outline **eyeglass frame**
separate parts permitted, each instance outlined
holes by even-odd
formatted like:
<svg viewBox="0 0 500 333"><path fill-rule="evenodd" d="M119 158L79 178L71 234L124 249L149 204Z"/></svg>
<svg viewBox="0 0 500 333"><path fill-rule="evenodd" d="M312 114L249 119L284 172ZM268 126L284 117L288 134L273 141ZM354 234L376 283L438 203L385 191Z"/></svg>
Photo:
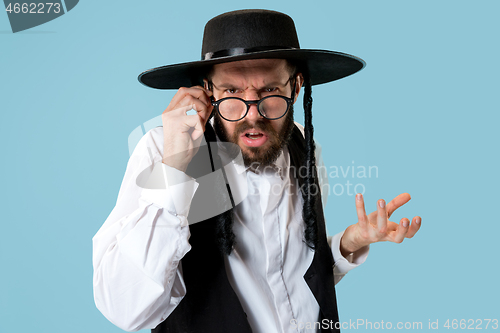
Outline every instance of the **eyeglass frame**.
<svg viewBox="0 0 500 333"><path fill-rule="evenodd" d="M266 119L271 120L276 120L280 119L286 115L294 101L295 94L296 80L296 75L294 75L289 78L285 84L285 88L292 78L294 79L292 89L292 94L291 99L285 96L279 95L273 95L267 96L258 100L248 100L248 101L238 97L227 97L220 99L216 101L212 94L210 98L211 103L217 111L222 118L227 121L232 122L240 121L246 117L250 109L250 105L256 105L259 115ZM287 107L284 113L280 117L276 118L268 118L262 114L259 108L260 105L266 98L277 97L284 99L287 103ZM230 99L236 99L242 101L247 107L245 114L240 118L236 120L229 120L223 116L219 109L219 104L224 101ZM208 83L210 90L215 86L210 80Z"/></svg>

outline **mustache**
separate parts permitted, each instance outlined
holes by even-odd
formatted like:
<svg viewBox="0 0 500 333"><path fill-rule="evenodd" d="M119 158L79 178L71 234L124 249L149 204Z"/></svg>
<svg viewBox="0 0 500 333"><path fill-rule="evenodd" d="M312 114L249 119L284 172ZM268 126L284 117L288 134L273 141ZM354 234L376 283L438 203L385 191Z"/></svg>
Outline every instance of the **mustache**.
<svg viewBox="0 0 500 333"><path fill-rule="evenodd" d="M238 136L245 131L249 129L254 129L269 133L273 135L275 135L275 133L274 129L271 124L265 121L259 120L252 124L251 124L246 121L238 125L235 130L235 134Z"/></svg>

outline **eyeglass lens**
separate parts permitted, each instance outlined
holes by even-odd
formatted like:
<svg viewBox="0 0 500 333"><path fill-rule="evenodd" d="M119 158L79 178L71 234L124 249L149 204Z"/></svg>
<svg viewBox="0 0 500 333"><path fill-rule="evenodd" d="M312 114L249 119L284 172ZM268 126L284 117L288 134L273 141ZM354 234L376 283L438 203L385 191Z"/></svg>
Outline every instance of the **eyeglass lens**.
<svg viewBox="0 0 500 333"><path fill-rule="evenodd" d="M272 119L279 118L285 114L287 110L287 104L286 100L280 97L275 96L271 96L261 100L259 104L259 110L262 115L267 118ZM238 120L242 118L247 111L247 106L242 100L236 99L228 99L223 101L219 105L219 111L223 117L229 120Z"/></svg>

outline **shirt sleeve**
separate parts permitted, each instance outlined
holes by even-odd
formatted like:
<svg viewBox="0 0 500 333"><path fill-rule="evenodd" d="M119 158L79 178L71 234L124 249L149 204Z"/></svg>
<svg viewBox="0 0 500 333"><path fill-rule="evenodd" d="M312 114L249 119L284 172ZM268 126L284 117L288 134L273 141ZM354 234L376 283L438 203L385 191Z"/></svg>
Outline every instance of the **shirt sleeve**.
<svg viewBox="0 0 500 333"><path fill-rule="evenodd" d="M176 172L184 174L161 163L163 136L161 128L148 132L140 141L129 160L116 205L105 222L93 238L93 283L95 304L102 314L115 325L127 331L155 328L172 312L186 294L180 261L191 247L188 241L190 234L186 216L197 185L194 179L178 182L175 189L169 189L166 179ZM183 196L176 196L174 192L183 192Z"/></svg>
<svg viewBox="0 0 500 333"><path fill-rule="evenodd" d="M332 250L332 254L335 262L334 267L334 279L336 284L351 270L355 268L364 263L368 255L369 250L369 246L366 246L360 249L355 252L350 254L346 257L342 256L340 249L340 241L345 231L343 231L332 237L328 237L328 242Z"/></svg>

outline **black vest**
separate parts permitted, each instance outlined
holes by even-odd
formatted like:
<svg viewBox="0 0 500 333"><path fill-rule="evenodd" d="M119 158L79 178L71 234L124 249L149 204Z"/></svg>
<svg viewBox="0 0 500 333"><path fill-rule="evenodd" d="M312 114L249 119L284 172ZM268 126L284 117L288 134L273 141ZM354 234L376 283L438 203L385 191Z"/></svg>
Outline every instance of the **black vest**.
<svg viewBox="0 0 500 333"><path fill-rule="evenodd" d="M191 235L189 241L192 247L181 261L181 267L186 288L186 295L168 318L151 331L153 333L162 333L166 332L185 333L248 333L252 332L244 311L235 292L232 288L226 274L224 259L217 245L215 234L215 217L189 226ZM327 241L324 217L320 195L317 196L315 208L317 215L318 243L312 263L304 276L305 280L319 304L320 310L317 318L320 323L328 322L328 329L321 328L320 332L340 332L336 329L330 330L338 321L338 316L334 284L333 269L334 263L332 253ZM191 162L186 172L198 180L198 176L209 173L220 168L221 164L216 151L215 134L208 123L205 133L208 146L202 146ZM291 163L296 171L304 163L305 149L305 140L299 129L295 126L288 147ZM211 195L216 204L228 204L220 201L229 201L224 178L220 178L215 183L207 184L200 184L193 198L191 207L195 207L200 197L206 202L206 192L203 196L202 187L213 193L226 193L220 196ZM199 165L207 165L208 158L211 162L205 171L200 171ZM190 173L191 165L197 165L195 174ZM299 187L304 182L298 174ZM319 183L316 176L315 183Z"/></svg>

